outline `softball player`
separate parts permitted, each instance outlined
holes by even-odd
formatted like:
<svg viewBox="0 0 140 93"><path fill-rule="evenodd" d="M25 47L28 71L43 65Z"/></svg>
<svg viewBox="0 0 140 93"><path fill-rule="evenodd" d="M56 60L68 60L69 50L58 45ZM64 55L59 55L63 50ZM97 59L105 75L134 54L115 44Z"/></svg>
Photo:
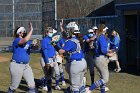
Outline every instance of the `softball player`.
<svg viewBox="0 0 140 93"><path fill-rule="evenodd" d="M24 27L19 27L15 32L15 38L13 42L13 54L12 58L9 69L10 67L11 81L12 81L8 91L8 93L14 93L14 92L18 87L22 78L22 76L23 76L27 83L29 88L29 93L35 93L37 92L35 86L34 78L32 70L30 66L29 65L30 55L29 57L30 53L30 46L31 42L29 40L32 34L33 30L32 24L30 22L30 30L28 34L27 35L26 31Z"/></svg>
<svg viewBox="0 0 140 93"><path fill-rule="evenodd" d="M93 46L94 40L96 36L94 33L94 29L95 30L98 28L96 27L95 29L95 26L93 31L93 29L89 29L88 32L88 34L83 36L85 45L84 46L84 51L85 57L87 64L88 67L90 72L91 80L91 84L95 83L94 82L94 63L93 60L94 62L93 58L94 54L93 49L94 51L94 44Z"/></svg>
<svg viewBox="0 0 140 93"><path fill-rule="evenodd" d="M67 93L84 93L85 91L85 89L82 83L83 78L87 68L86 60L85 62L83 51L82 53L81 47L79 41L76 37L76 34L79 33L78 28L78 26L74 23L76 22L72 22L68 24L67 27L67 37L69 37L69 38L65 43L63 48L61 49L57 46L55 46L56 50L58 50L60 54L62 54L67 51L68 52L70 53L70 58L68 62L66 64L66 71L68 72L70 81L70 86L67 90L70 88L70 91L67 91Z"/></svg>
<svg viewBox="0 0 140 93"><path fill-rule="evenodd" d="M103 34L103 30L105 27L105 25L103 24L99 24L99 29L97 35L96 45L95 50L95 65L100 74L101 78L101 79L92 84L91 87L87 88L86 87L86 92L89 93L91 93L91 91L98 87L101 87L101 93L105 93L105 86L109 79L108 63L109 61L107 57L108 56L112 56L112 53L108 53L107 48L107 44L109 43L107 43L105 35Z"/></svg>
<svg viewBox="0 0 140 93"><path fill-rule="evenodd" d="M116 63L116 67L118 67L113 70L116 72L120 72L121 70L121 69L118 59L118 54L117 54L119 50L120 45L119 47L120 42L120 38L118 33L114 30L112 32L113 39L110 43L112 52L114 52L114 55L111 57L110 58L111 61L115 61Z"/></svg>
<svg viewBox="0 0 140 93"><path fill-rule="evenodd" d="M58 86L57 85L59 85L59 79L60 74L59 73L59 69L58 65L55 61L56 52L54 48L51 44L51 39L53 35L53 29L50 27L48 27L45 34L46 34L46 36L42 41L42 48L41 46L42 52L42 57L41 62L42 66L44 69L45 76L45 80L43 89L49 92L50 93L51 91L52 77L52 72L53 68L54 68L56 80L56 86L57 89L60 89L60 87Z"/></svg>
<svg viewBox="0 0 140 93"><path fill-rule="evenodd" d="M66 84L64 78L64 72L62 66L63 57L62 59L63 55L60 55L57 51L56 60L57 64L58 63L60 75L61 77L63 87L64 86L66 86ZM57 44L58 47L61 48L64 46L65 41L63 37L61 37Z"/></svg>

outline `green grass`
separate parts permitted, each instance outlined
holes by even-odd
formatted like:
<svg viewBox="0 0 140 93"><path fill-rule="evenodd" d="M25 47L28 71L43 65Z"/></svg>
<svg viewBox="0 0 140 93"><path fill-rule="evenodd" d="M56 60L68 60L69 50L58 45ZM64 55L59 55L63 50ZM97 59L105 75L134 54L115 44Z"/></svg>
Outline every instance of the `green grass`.
<svg viewBox="0 0 140 93"><path fill-rule="evenodd" d="M140 76L135 75L126 73L115 73L111 71L110 72L110 79L108 85L109 89L111 90L106 93L140 93ZM1 63L0 64L0 93L5 93L7 90L10 84L10 80L9 65L10 62L3 62ZM41 67L40 64L40 56L41 58L40 54L31 54L31 59L30 66L32 67L35 78L36 79L38 79L42 77L43 76L43 72ZM28 89L26 83L25 85L23 81L20 85L20 86L17 90L17 92L24 92ZM11 57L11 53L1 53L0 55L3 56L7 57ZM87 76L87 85L90 85L90 81L89 74ZM96 70L96 73L95 80L98 80L99 78ZM63 93L63 91L59 91L53 90L54 92L55 93ZM94 90L93 93L100 93L100 91L98 90ZM66 72L65 73L65 78L68 79L68 76ZM43 93L47 93L44 91L41 90L43 89L38 89ZM53 87L54 89L55 84L54 79L53 82ZM66 89L66 87L61 87L64 89ZM68 87L68 84L67 85Z"/></svg>

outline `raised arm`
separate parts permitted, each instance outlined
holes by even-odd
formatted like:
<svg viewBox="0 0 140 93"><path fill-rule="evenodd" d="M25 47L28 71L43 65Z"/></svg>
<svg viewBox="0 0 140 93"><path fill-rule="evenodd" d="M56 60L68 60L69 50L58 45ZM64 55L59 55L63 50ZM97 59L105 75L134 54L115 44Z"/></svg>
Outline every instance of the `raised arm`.
<svg viewBox="0 0 140 93"><path fill-rule="evenodd" d="M32 23L30 21L29 26L29 28L30 30L26 37L21 39L18 44L20 44L21 45L26 43L30 38L32 34L33 30Z"/></svg>
<svg viewBox="0 0 140 93"><path fill-rule="evenodd" d="M64 31L63 26L63 18L60 23L60 28L62 33Z"/></svg>

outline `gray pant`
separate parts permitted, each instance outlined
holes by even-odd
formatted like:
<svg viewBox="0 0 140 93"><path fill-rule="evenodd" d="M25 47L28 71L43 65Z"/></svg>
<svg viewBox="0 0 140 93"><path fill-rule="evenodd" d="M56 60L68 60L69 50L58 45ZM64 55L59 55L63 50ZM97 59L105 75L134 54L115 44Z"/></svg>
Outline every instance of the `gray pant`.
<svg viewBox="0 0 140 93"><path fill-rule="evenodd" d="M75 60L69 63L66 63L66 71L68 72L71 85L72 92L73 91L80 91L78 90L82 87L80 86L83 86L82 81L85 73L87 69L87 65L85 60L83 57L82 61L75 61Z"/></svg>
<svg viewBox="0 0 140 93"><path fill-rule="evenodd" d="M51 67L54 68L55 74L60 75L59 70L59 68L57 62L55 62L54 63L53 58L49 58L49 62L48 65L49 63ZM44 69L45 63L43 58L42 57L40 63L43 70L44 71ZM44 74L45 74L46 73L44 73Z"/></svg>
<svg viewBox="0 0 140 93"><path fill-rule="evenodd" d="M58 65L60 73L63 73L64 72L63 69L62 63L58 63Z"/></svg>
<svg viewBox="0 0 140 93"><path fill-rule="evenodd" d="M10 86L10 89L14 90L18 88L19 85L22 78L22 76L23 76L27 83L29 88L35 88L35 85L33 73L31 67L30 68L29 64L19 64L15 62L11 62L10 65L9 69L10 69L11 76L11 80L12 82Z"/></svg>
<svg viewBox="0 0 140 93"><path fill-rule="evenodd" d="M96 57L95 60L95 65L97 69L98 70L101 77L101 80L102 78L105 82L106 84L108 82L109 78L109 74L108 65L109 61L107 57L103 56L98 56L100 57Z"/></svg>
<svg viewBox="0 0 140 93"><path fill-rule="evenodd" d="M55 78L58 82L60 78L60 76L59 68L57 62L53 62L56 61L52 59L54 58L49 58L49 63L46 64L50 64L51 68L49 68L55 71ZM48 79L51 79L53 74L53 72L50 73L52 74L48 77L49 76L46 76L46 72L47 73L45 69L44 70L45 63L43 58L42 57L40 62L42 67L42 68L44 72L44 74ZM60 82L56 83L56 85L60 84L58 83Z"/></svg>
<svg viewBox="0 0 140 93"><path fill-rule="evenodd" d="M58 64L60 73L63 73L64 72L62 66L62 57L60 55L56 55L56 61Z"/></svg>
<svg viewBox="0 0 140 93"><path fill-rule="evenodd" d="M94 82L94 62L95 60L93 58L93 51L89 51L89 52L85 54L85 57L89 71L90 71L91 83L92 85Z"/></svg>

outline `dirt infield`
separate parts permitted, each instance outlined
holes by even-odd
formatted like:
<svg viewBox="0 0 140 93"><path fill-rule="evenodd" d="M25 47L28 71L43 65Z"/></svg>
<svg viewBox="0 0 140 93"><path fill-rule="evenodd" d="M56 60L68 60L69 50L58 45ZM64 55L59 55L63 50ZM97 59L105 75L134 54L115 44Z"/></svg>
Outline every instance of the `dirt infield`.
<svg viewBox="0 0 140 93"><path fill-rule="evenodd" d="M0 62L5 62L10 61L10 58L8 58L0 56Z"/></svg>

